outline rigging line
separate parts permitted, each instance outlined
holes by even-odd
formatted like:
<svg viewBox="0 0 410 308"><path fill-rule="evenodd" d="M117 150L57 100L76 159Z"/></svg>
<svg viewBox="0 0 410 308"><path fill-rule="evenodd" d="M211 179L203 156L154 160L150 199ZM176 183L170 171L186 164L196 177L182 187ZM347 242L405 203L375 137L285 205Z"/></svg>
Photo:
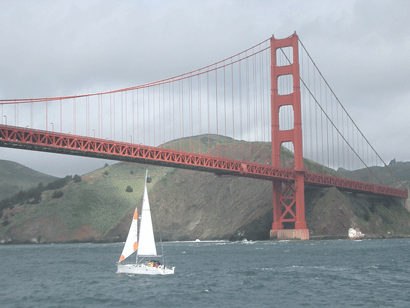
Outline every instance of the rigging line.
<svg viewBox="0 0 410 308"><path fill-rule="evenodd" d="M345 111L346 115L350 118L354 125L360 133L365 140L366 142L375 153L376 155L393 176L398 180L401 185L405 188L405 186L391 170L377 152L370 143L350 116L334 92L318 68L303 44L300 39L298 39L301 45L317 70L320 75L323 79L326 84L343 110Z"/></svg>

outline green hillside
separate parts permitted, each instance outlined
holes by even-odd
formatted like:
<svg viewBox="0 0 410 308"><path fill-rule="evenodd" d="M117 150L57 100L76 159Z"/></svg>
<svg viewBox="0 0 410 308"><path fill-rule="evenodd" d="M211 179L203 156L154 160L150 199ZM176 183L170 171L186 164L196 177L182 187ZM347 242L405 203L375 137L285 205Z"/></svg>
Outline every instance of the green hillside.
<svg viewBox="0 0 410 308"><path fill-rule="evenodd" d="M37 204L21 203L3 212L3 221L0 233L8 233L12 234L27 231L27 240L30 235L30 224L37 225L41 234L34 237L40 236L46 241L50 240L60 242L80 237L80 240L91 238L98 238L104 235L118 223L130 210L134 209L142 197L142 190L145 174L145 166L128 163L119 163L112 166L108 166L83 176L81 182L69 181L67 185L56 191L61 191L63 195L58 198L53 198L54 190L47 190L42 193L41 202ZM150 166L150 175L153 185L162 176L164 168ZM47 228L56 222L59 224L59 229L49 236ZM134 192L125 192L128 186L132 187Z"/></svg>
<svg viewBox="0 0 410 308"><path fill-rule="evenodd" d="M15 194L21 190L26 190L30 188L35 187L41 182L45 185L57 179L57 178L52 176L41 173L33 170L20 164L10 161L0 160L0 200L7 198Z"/></svg>
<svg viewBox="0 0 410 308"><path fill-rule="evenodd" d="M340 173L349 178L373 183L380 184L379 180L385 185L401 188L401 184L398 182L397 177L405 185L410 182L410 162L397 162L394 160L389 163L388 167L373 166L368 169L360 169L351 171L343 170Z"/></svg>
<svg viewBox="0 0 410 308"><path fill-rule="evenodd" d="M161 235L164 240L226 239L267 239L272 222L272 184L268 181L228 176L218 176L212 173L122 162L85 174L79 182L71 178L64 187L56 190L46 190L42 192L40 203L34 204L28 201L18 203L4 210L0 223L0 242L57 242L100 241L105 242L124 241L136 206L141 207L145 172L147 168L152 181L148 185L155 234L157 239ZM332 235L346 235L348 227L359 227L369 233L410 234L410 214L398 200L378 198L341 192L335 189L306 188L306 219L311 236ZM258 142L247 143L215 135L205 135L173 141L162 146L176 149L177 145L203 153L208 148L208 144L213 145L208 154L238 159L242 158L264 164L269 163L271 156L270 144ZM304 160L305 168L312 171L335 175L341 174L331 169L318 165L311 161ZM294 159L291 152L282 148L282 167L292 167Z"/></svg>

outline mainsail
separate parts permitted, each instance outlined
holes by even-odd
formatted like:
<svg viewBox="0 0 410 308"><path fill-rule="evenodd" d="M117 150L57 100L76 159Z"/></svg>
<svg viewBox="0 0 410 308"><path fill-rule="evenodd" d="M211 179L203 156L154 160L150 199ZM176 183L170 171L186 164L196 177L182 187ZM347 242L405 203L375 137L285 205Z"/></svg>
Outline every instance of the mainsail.
<svg viewBox="0 0 410 308"><path fill-rule="evenodd" d="M144 191L141 218L140 230L139 245L137 255L140 256L156 256L157 254L155 243L154 235L149 202L146 184L147 180L147 175L148 171L147 169L145 180L145 187Z"/></svg>
<svg viewBox="0 0 410 308"><path fill-rule="evenodd" d="M137 250L138 246L138 211L136 207L134 214L130 229L124 246L123 251L119 260L119 262L123 261L125 259L131 255L131 254Z"/></svg>

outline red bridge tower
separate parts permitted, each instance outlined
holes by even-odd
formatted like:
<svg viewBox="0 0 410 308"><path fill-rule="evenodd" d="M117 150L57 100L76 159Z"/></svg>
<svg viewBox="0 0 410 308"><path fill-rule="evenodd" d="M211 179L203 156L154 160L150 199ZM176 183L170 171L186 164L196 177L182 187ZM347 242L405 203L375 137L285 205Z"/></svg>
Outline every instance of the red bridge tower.
<svg viewBox="0 0 410 308"><path fill-rule="evenodd" d="M272 229L270 233L270 238L289 239L309 239L309 232L306 225L305 216L304 176L303 163L302 131L301 112L301 100L299 70L298 43L298 37L296 32L291 36L284 39L276 39L272 35L271 42L271 107L272 129L272 166L277 167L281 167L281 147L282 143L287 142L293 143L294 151L294 168L297 174L295 181L283 180L273 180L273 220ZM285 106L291 106L293 110L293 128L284 130L281 130L279 114L280 108ZM278 65L277 60L278 53L285 47L292 48L293 59L289 59L290 64L284 65ZM279 94L279 76L293 81L293 91L288 94Z"/></svg>

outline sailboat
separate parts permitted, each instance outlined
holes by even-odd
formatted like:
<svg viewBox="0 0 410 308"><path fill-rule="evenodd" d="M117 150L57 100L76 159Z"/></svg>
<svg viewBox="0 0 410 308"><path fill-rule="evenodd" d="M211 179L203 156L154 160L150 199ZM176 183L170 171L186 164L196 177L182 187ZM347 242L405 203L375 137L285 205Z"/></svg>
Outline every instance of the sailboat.
<svg viewBox="0 0 410 308"><path fill-rule="evenodd" d="M143 198L142 211L140 225L140 231L138 235L138 211L136 207L134 214L127 238L120 258L117 264L117 273L121 274L136 275L140 274L155 275L163 275L174 274L174 267L168 269L165 265L163 261L162 265L159 259L165 260L163 256L157 255L150 209L147 190L147 180L148 170L146 170L145 181L145 185ZM136 263L124 263L125 260L134 253L136 251Z"/></svg>

